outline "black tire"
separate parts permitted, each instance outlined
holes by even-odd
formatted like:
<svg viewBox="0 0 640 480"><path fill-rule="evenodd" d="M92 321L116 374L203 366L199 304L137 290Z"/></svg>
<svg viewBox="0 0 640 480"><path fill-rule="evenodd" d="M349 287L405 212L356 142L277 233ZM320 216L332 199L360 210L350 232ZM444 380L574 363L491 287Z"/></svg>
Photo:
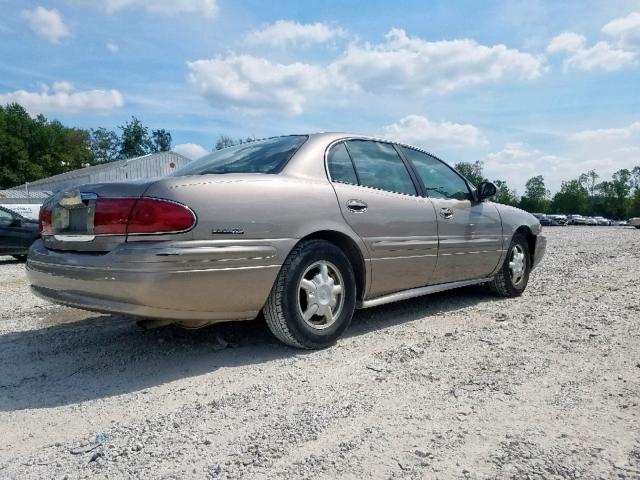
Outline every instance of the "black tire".
<svg viewBox="0 0 640 480"><path fill-rule="evenodd" d="M495 294L502 297L516 297L521 295L526 288L531 270L531 259L528 244L526 238L520 234L515 234L512 240L503 264L492 281L488 284L491 291ZM521 279L515 282L510 268L510 264L513 255L516 248L524 254L524 271Z"/></svg>
<svg viewBox="0 0 640 480"><path fill-rule="evenodd" d="M19 261L22 262L26 261L27 257L26 253L21 255L12 255L13 257L14 258Z"/></svg>
<svg viewBox="0 0 640 480"><path fill-rule="evenodd" d="M634 227L637 229L640 229L640 225L638 225Z"/></svg>
<svg viewBox="0 0 640 480"><path fill-rule="evenodd" d="M301 243L292 250L282 267L272 289L263 311L267 325L276 338L290 346L307 349L318 349L333 345L350 325L355 307L356 297L355 275L352 266L343 251L332 243L322 240L309 240ZM303 317L301 310L301 292L299 286L303 275L318 262L328 262L339 271L343 284L340 312L331 324L321 329L312 327Z"/></svg>

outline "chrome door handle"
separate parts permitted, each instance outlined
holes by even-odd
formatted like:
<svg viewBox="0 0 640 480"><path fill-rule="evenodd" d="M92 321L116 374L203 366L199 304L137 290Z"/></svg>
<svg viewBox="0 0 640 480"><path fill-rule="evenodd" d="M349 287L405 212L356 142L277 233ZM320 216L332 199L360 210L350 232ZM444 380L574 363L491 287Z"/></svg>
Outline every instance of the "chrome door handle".
<svg viewBox="0 0 640 480"><path fill-rule="evenodd" d="M453 218L454 214L454 212L451 208L445 207L444 207L440 209L440 216L444 218L445 219L449 219Z"/></svg>
<svg viewBox="0 0 640 480"><path fill-rule="evenodd" d="M349 210L355 212L361 213L367 211L368 205L364 202L360 200L354 199L352 199L348 201L346 205Z"/></svg>

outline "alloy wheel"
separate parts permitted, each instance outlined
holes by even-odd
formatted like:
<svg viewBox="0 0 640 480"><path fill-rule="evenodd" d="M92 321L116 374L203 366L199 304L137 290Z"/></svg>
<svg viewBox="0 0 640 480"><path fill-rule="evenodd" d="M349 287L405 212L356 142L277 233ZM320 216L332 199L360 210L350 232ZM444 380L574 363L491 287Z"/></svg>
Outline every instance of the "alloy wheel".
<svg viewBox="0 0 640 480"><path fill-rule="evenodd" d="M510 258L509 262L509 266L510 274L513 285L518 285L524 279L526 271L526 262L524 250L521 245L516 244L512 249Z"/></svg>
<svg viewBox="0 0 640 480"><path fill-rule="evenodd" d="M341 313L344 302L344 281L338 268L330 262L322 260L310 265L303 274L299 283L298 294L298 309L305 323L314 329L323 330L333 325Z"/></svg>

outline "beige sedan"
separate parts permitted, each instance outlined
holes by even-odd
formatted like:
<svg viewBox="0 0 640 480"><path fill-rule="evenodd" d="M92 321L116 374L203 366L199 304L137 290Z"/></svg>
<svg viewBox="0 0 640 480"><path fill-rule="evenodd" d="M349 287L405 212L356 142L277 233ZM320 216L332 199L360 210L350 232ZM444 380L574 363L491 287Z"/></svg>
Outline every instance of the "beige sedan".
<svg viewBox="0 0 640 480"><path fill-rule="evenodd" d="M86 185L59 192L43 206L40 219L42 238L32 246L26 267L34 293L58 303L100 312L114 312L194 327L222 321L253 319L262 311L270 328L278 339L295 347L318 348L333 344L348 328L355 308L366 308L462 286L485 284L501 296L519 296L526 288L530 271L542 259L546 243L537 219L524 211L490 202L496 188L488 182L475 187L445 163L421 149L388 141L337 133L277 137L220 150L190 164L166 179L143 182Z"/></svg>

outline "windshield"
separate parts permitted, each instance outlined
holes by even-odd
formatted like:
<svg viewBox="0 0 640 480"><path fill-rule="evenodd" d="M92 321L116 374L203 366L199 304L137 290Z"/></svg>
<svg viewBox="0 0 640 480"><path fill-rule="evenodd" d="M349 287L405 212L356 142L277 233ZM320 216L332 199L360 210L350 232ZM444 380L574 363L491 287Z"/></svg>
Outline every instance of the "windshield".
<svg viewBox="0 0 640 480"><path fill-rule="evenodd" d="M243 144L218 150L202 158L192 162L170 175L177 176L234 173L265 173L269 174L278 173L306 140L309 137L302 135L277 137Z"/></svg>

